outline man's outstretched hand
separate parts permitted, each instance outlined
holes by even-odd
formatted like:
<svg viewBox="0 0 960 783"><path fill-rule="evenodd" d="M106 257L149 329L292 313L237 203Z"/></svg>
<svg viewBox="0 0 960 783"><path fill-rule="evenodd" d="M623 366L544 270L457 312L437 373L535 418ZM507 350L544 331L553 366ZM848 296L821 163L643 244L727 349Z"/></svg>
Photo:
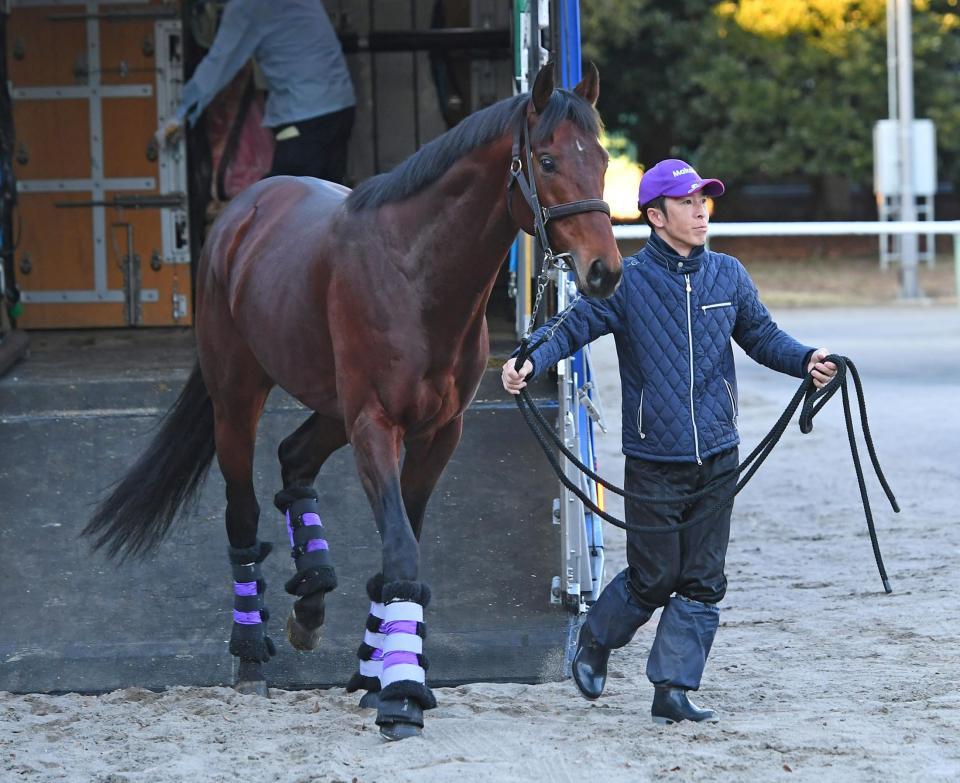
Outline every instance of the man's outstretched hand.
<svg viewBox="0 0 960 783"><path fill-rule="evenodd" d="M818 388L823 388L836 375L837 369L835 363L822 361L832 352L825 348L817 348L811 355L807 367L807 372L812 375L814 385Z"/></svg>

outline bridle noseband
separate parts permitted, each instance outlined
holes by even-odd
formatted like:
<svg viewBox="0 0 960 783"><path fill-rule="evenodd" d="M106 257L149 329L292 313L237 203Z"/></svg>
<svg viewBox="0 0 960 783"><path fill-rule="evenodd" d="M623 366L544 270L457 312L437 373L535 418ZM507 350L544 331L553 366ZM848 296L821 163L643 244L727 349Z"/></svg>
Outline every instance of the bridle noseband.
<svg viewBox="0 0 960 783"><path fill-rule="evenodd" d="M510 170L507 191L507 207L510 218L517 222L512 210L513 185L517 185L533 216L534 224L534 235L538 238L544 253L546 265L563 262L573 271L572 254L566 252L554 253L550 245L546 224L551 220L586 212L597 211L610 215L609 205L603 199L586 199L568 202L552 206L541 206L537 193L529 134L527 113L525 111L522 127L515 130L513 139ZM521 132L526 161L526 174L520 153L521 141Z"/></svg>

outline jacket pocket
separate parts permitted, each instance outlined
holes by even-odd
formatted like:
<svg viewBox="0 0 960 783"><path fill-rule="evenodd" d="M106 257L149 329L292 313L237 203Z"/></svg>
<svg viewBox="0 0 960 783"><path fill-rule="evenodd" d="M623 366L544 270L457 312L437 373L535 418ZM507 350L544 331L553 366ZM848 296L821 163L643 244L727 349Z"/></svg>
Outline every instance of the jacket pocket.
<svg viewBox="0 0 960 783"><path fill-rule="evenodd" d="M643 412L644 392L644 388L641 387L640 401L639 403L637 415L637 429L641 439L645 439L646 435L643 430Z"/></svg>
<svg viewBox="0 0 960 783"><path fill-rule="evenodd" d="M705 312L710 309L725 307L732 307L732 302L728 301L727 302L723 302L701 305L701 311Z"/></svg>
<svg viewBox="0 0 960 783"><path fill-rule="evenodd" d="M729 398L731 410L731 420L735 427L737 426L738 412L735 396L731 384L723 377L723 381Z"/></svg>

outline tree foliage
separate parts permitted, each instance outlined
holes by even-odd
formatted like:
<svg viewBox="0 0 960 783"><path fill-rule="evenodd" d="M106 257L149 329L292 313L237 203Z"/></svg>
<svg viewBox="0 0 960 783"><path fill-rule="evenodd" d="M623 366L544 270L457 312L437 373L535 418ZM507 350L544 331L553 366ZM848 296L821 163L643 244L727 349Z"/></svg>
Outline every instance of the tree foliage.
<svg viewBox="0 0 960 783"><path fill-rule="evenodd" d="M649 165L664 157L682 157L729 181L840 178L871 187L873 123L887 115L886 0L662 0L592 0L581 5L584 54L598 63L603 75L600 108L610 131L624 134L636 145L641 163ZM940 179L960 184L960 26L958 0L915 0L913 14L914 75L916 116L932 118L937 126Z"/></svg>

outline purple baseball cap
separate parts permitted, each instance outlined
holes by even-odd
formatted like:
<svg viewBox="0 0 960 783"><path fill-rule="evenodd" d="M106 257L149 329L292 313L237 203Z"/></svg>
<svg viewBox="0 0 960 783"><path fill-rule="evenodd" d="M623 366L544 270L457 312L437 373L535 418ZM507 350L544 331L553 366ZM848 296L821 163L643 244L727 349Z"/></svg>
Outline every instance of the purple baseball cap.
<svg viewBox="0 0 960 783"><path fill-rule="evenodd" d="M678 198L702 190L706 196L717 197L724 193L725 188L722 182L716 179L701 179L693 167L684 161L677 159L667 159L658 163L642 175L639 191L639 202L641 206L661 196Z"/></svg>

